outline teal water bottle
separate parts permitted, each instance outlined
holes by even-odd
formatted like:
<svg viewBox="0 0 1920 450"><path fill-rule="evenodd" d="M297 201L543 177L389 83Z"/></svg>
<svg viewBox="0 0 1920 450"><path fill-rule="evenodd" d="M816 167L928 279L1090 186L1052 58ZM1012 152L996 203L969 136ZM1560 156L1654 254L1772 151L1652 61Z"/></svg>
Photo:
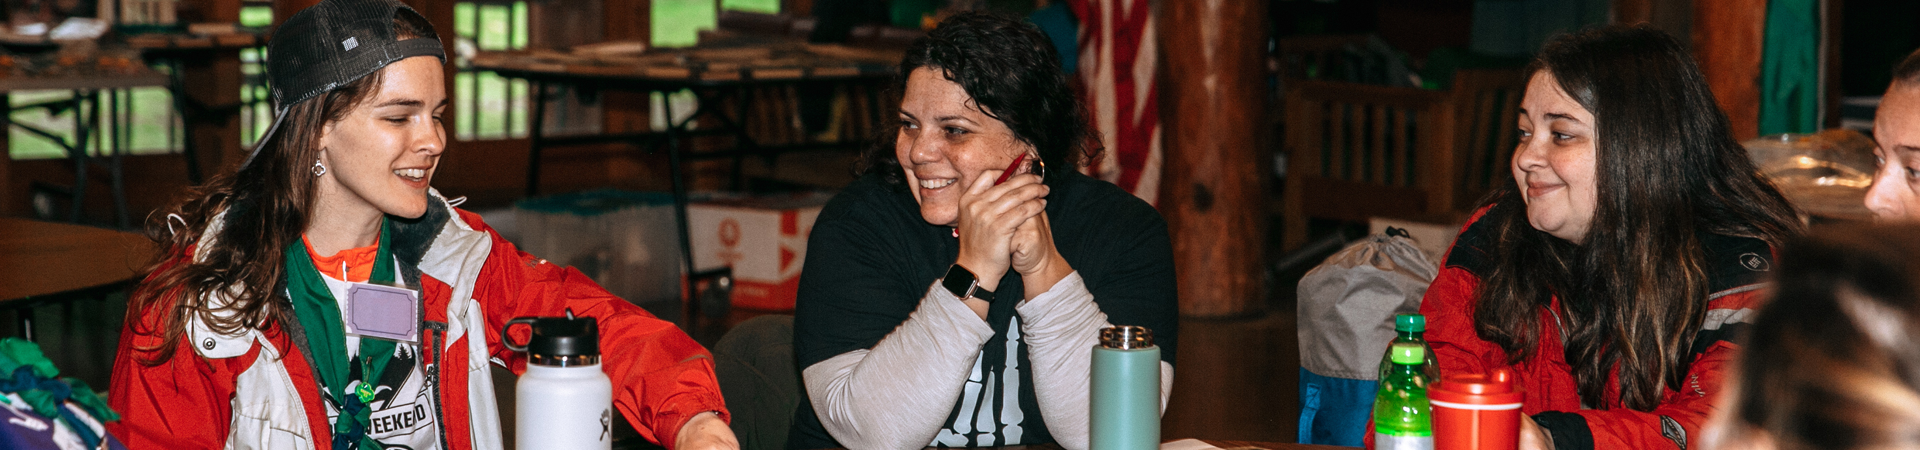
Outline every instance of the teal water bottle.
<svg viewBox="0 0 1920 450"><path fill-rule="evenodd" d="M1092 351L1090 409L1090 447L1094 450L1150 450L1159 448L1161 403L1160 350L1154 345L1151 330L1137 326L1112 326L1100 330L1100 342Z"/></svg>
<svg viewBox="0 0 1920 450"><path fill-rule="evenodd" d="M1434 450L1431 418L1431 408L1427 392L1430 382L1438 380L1439 374L1431 350L1423 339L1424 317L1416 314L1404 314L1396 316L1396 329L1399 335L1390 345L1384 357L1373 411L1374 429L1374 450Z"/></svg>

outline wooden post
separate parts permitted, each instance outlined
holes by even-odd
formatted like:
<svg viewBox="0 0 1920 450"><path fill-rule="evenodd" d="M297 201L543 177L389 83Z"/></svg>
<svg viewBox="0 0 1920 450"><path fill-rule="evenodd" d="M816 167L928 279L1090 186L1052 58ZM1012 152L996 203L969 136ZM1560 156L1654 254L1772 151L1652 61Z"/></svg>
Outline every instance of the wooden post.
<svg viewBox="0 0 1920 450"><path fill-rule="evenodd" d="M220 110L240 103L240 89L243 79L238 51L210 52L206 58L189 58L180 63L186 78L185 93L191 101L209 109ZM185 117L186 139L191 140L198 154L199 166L204 173L217 174L245 159L246 155L241 143L241 133L237 112L224 114L196 114ZM198 22L238 23L241 0L189 0L182 2L199 12Z"/></svg>
<svg viewBox="0 0 1920 450"><path fill-rule="evenodd" d="M1630 25L1646 23L1679 38L1685 38L1691 36L1693 16L1693 0L1614 0L1612 23Z"/></svg>
<svg viewBox="0 0 1920 450"><path fill-rule="evenodd" d="M1716 99L1731 121L1731 128L1736 139L1743 140L1758 137L1761 63L1768 0L1694 0L1694 17L1692 34L1694 54Z"/></svg>
<svg viewBox="0 0 1920 450"><path fill-rule="evenodd" d="M1165 132L1165 161L1158 206L1168 222L1177 270L1181 314L1192 317L1220 317L1258 313L1266 301L1263 272L1265 227L1263 178L1268 152L1259 138L1267 133L1261 121L1267 116L1265 100L1270 89L1265 79L1266 2L1229 0L1156 0L1161 69L1160 112Z"/></svg>
<svg viewBox="0 0 1920 450"><path fill-rule="evenodd" d="M651 43L651 0L604 0L603 26L604 38L608 41L637 41ZM602 92L603 124L605 132L614 133L644 131L650 129L651 94L626 91L611 90Z"/></svg>
<svg viewBox="0 0 1920 450"><path fill-rule="evenodd" d="M9 173L12 165L10 139L10 131L5 133L0 133L0 216L15 215L11 208L15 200L16 191L12 189ZM11 104L8 94L0 93L0 104ZM0 125L11 129L11 120L0 121Z"/></svg>

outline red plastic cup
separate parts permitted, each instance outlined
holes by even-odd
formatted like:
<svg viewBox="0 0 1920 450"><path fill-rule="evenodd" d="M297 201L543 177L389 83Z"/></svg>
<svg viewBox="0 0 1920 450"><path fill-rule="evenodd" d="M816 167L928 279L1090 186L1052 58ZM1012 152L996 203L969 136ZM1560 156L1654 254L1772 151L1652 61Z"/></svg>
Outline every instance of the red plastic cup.
<svg viewBox="0 0 1920 450"><path fill-rule="evenodd" d="M1523 395L1514 385L1509 371L1500 369L1491 374L1463 374L1446 376L1429 390L1436 450L1512 450L1516 448Z"/></svg>

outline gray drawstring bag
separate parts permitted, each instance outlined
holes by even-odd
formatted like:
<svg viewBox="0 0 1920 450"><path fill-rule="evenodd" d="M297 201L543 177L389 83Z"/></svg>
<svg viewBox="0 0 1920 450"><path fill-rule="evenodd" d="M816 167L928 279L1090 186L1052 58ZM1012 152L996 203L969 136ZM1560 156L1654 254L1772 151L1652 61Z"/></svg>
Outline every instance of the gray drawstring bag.
<svg viewBox="0 0 1920 450"><path fill-rule="evenodd" d="M1336 253L1307 273L1298 284L1298 333L1301 360L1300 385L1301 412L1297 442L1326 445L1361 446L1377 387L1379 364L1389 342L1395 338L1394 315L1417 313L1425 291L1438 272L1438 267L1404 231L1390 228L1386 234L1370 236Z"/></svg>

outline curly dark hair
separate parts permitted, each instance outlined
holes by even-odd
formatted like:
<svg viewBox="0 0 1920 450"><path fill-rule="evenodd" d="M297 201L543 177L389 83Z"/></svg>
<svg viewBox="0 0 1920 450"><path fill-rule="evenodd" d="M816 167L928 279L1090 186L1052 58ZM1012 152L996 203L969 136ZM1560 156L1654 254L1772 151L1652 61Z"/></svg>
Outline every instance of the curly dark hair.
<svg viewBox="0 0 1920 450"><path fill-rule="evenodd" d="M900 64L891 94L895 100L901 97L910 73L921 68L939 69L947 79L960 85L981 112L1006 124L1017 140L1033 146L1044 163L1056 170L1073 170L1095 158L1101 150L1097 133L1091 128L1085 104L1075 95L1059 65L1059 54L1036 26L1014 17L989 12L964 12L948 18L926 36L914 42ZM904 176L895 152L899 123L884 128L862 157L855 171L882 175L889 184L903 185Z"/></svg>

